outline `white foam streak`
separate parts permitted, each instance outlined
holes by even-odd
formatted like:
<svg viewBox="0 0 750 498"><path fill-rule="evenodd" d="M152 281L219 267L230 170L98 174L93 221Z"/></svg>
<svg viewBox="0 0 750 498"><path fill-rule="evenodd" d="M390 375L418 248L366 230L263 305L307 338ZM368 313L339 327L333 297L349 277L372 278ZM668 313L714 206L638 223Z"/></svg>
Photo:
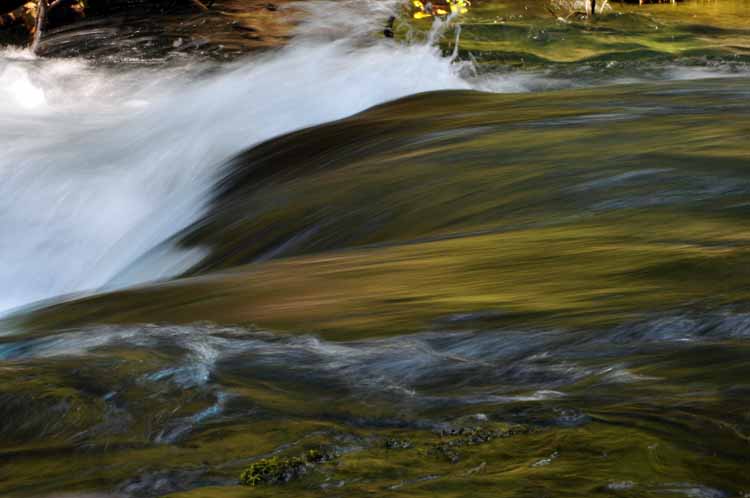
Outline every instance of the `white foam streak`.
<svg viewBox="0 0 750 498"><path fill-rule="evenodd" d="M40 60L27 51L0 50L0 290L0 312L62 294L124 286L170 277L184 272L205 256L200 247L187 252L171 243L169 239L201 216L223 163L230 157L259 142L293 130L349 116L371 106L419 92L468 88L497 92L516 92L570 85L541 74L518 73L462 79L466 63L456 63L431 44L447 26L437 20L427 43L403 44L373 36L373 26L382 26L399 4L395 1L305 2L297 7L308 11L308 21L301 26L297 38L284 50L227 67L209 68L203 66L114 69L93 66L83 60Z"/></svg>
<svg viewBox="0 0 750 498"><path fill-rule="evenodd" d="M79 60L38 60L22 52L0 52L0 195L0 310L71 292L101 288L109 284L122 286L171 276L185 270L203 256L199 250L187 253L162 243L201 215L222 161L254 144L286 132L351 115L377 104L422 91L470 87L457 75L457 69L431 45L399 45L387 40L361 47L353 37L333 42L314 41L309 35L276 54L235 65L209 77L201 75L202 67L130 70L122 72L92 67Z"/></svg>

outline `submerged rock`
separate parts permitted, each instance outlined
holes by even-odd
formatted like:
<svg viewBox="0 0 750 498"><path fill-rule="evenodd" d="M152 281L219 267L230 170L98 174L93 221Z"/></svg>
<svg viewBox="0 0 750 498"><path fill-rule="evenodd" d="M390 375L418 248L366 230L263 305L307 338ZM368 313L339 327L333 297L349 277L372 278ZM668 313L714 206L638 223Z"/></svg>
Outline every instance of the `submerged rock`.
<svg viewBox="0 0 750 498"><path fill-rule="evenodd" d="M409 449L413 447L413 444L409 440L401 439L387 439L384 443L384 447L389 450L398 449Z"/></svg>
<svg viewBox="0 0 750 498"><path fill-rule="evenodd" d="M336 457L335 453L321 449L310 449L301 456L285 457L279 457L275 456L259 460L249 465L242 473L240 477L240 483L249 486L254 486L265 483L270 484L282 484L298 478L308 472L314 465L332 461Z"/></svg>
<svg viewBox="0 0 750 498"><path fill-rule="evenodd" d="M517 435L526 434L533 432L533 428L521 424L509 426L499 427L494 427L489 425L483 426L462 427L448 426L438 431L441 441L431 446L429 452L454 464L461 460L461 454L457 451L461 448L485 444L491 442L496 439L508 438Z"/></svg>

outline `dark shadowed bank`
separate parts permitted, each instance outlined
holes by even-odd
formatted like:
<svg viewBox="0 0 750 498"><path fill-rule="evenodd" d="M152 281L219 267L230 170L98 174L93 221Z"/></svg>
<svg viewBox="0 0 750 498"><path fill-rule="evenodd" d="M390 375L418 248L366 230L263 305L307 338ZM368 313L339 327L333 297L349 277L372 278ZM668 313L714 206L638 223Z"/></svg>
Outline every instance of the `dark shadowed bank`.
<svg viewBox="0 0 750 498"><path fill-rule="evenodd" d="M215 59L232 59L256 50L280 47L289 40L293 28L300 15L288 6L288 0L272 1L250 0L223 0L206 3L210 7L204 11L189 0L88 0L76 3L63 0L61 6L50 10L37 51L40 55L68 57L78 56L116 63L139 62L179 58L187 55L209 57ZM0 25L0 45L27 46L32 38L36 7L19 2L9 2L7 6L20 11L14 23L10 18Z"/></svg>

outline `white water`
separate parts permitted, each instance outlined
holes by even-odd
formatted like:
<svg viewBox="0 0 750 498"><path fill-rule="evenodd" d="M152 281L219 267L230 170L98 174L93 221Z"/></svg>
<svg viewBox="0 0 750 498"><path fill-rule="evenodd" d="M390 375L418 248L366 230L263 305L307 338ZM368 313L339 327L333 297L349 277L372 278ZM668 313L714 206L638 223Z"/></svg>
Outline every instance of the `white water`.
<svg viewBox="0 0 750 498"><path fill-rule="evenodd" d="M470 86L456 74L458 69L428 44L405 46L384 40L364 45L357 40L363 29L362 16L345 16L336 24L338 41L330 42L331 30L318 29L316 13L293 44L279 53L221 69L207 77L199 74L205 67L114 70L96 67L79 60L38 60L23 51L0 51L0 284L0 311L63 294L154 280L182 272L202 257L201 250L187 252L159 245L196 219L202 212L223 161L255 143L300 128L345 117L384 102L417 92ZM378 15L387 15L389 5L381 3ZM380 21L368 20L369 27Z"/></svg>
<svg viewBox="0 0 750 498"><path fill-rule="evenodd" d="M574 81L558 81L542 74L518 73L467 80L461 77L462 66L454 64L429 43L400 45L373 35L373 27L382 26L397 4L395 0L369 0L368 6L344 1L304 3L309 19L290 46L272 55L214 69L208 77L205 65L111 70L79 60L38 60L24 51L0 49L0 312L64 294L135 284L176 275L192 266L204 255L200 248L185 252L165 242L200 216L224 161L256 143L293 130L345 117L377 104L422 91L473 88L497 93L576 86ZM690 72L673 76L680 79L692 77Z"/></svg>

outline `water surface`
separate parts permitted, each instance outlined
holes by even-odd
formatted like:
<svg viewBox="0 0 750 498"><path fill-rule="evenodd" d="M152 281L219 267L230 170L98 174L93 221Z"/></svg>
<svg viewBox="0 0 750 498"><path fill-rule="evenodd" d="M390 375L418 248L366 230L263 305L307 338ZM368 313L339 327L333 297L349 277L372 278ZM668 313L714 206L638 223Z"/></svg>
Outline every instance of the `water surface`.
<svg viewBox="0 0 750 498"><path fill-rule="evenodd" d="M286 47L237 57L242 42L221 30L198 48L188 40L174 45L179 14L157 28L148 18L119 43L105 40L106 20L94 20L49 35L47 59L5 47L0 54L0 308L0 494L12 496L203 497L278 496L566 496L728 497L748 495L749 396L748 226L750 83L747 67L750 4L741 0L636 6L610 3L593 21L575 15L580 5L481 1L457 24L397 22L395 40L382 38L382 25L400 5L310 2L294 7L305 18ZM284 485L239 486L240 470L261 458L296 456L321 447L333 457Z"/></svg>

